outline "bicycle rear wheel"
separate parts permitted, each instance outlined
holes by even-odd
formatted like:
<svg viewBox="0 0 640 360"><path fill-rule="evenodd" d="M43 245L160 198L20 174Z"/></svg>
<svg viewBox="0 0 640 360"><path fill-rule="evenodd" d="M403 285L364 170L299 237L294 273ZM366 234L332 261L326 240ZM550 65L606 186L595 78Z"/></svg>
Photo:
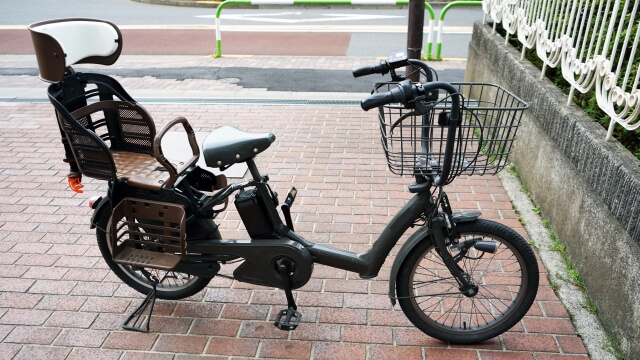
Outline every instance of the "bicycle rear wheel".
<svg viewBox="0 0 640 360"><path fill-rule="evenodd" d="M458 224L457 228L461 242L468 240L494 241L498 249L493 253L480 251L472 247L458 262L458 266L469 275L471 282L479 286L476 296L467 296L462 293L456 280L451 274L442 260L431 240L426 238L418 244L401 265L397 279L397 292L402 310L414 325L430 336L452 343L471 343L483 341L501 334L516 324L526 313L535 299L539 281L537 261L532 249L520 235L511 229L499 223L480 219L472 222ZM457 256L456 251L452 250L452 255Z"/></svg>
<svg viewBox="0 0 640 360"><path fill-rule="evenodd" d="M145 295L149 293L152 288L152 284L142 272L142 268L127 265L117 264L113 262L111 252L111 244L106 235L103 229L108 229L111 216L111 207L102 210L97 217L96 231L97 241L102 256L111 270L125 283L137 291ZM176 300L185 298L197 294L205 288L211 280L211 278L205 278L173 271L167 271L148 268L143 268L149 273L156 277L159 281L157 288L156 295L158 299Z"/></svg>

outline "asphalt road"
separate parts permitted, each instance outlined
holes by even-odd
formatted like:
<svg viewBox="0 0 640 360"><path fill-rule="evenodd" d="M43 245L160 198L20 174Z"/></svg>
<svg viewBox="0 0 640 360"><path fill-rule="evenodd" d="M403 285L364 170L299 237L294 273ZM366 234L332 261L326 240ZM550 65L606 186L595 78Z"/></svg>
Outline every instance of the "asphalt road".
<svg viewBox="0 0 640 360"><path fill-rule="evenodd" d="M407 9L354 9L350 7L312 8L282 6L256 9L226 7L222 14L223 55L330 56L359 56L375 58L406 47ZM0 55L15 54L34 54L27 24L47 19L70 17L99 18L111 21L121 28L123 35L123 55L212 55L215 51L214 9L166 6L141 3L128 0L65 0L63 6L58 2L47 0L1 0L0 7ZM349 71L315 70L311 69L291 71L285 69L213 68L184 67L175 69L104 70L103 73L128 77L154 76L160 78L185 79L236 79L239 85L249 88L266 88L271 91L332 92L370 92L372 80L368 78L353 79ZM483 17L480 7L453 9L448 14L446 24L457 34L445 34L444 57L465 58L472 22ZM34 63L34 68L0 69L0 75L38 75ZM461 70L448 70L440 73L441 78L450 81L462 81L465 73ZM436 6L436 16L441 11Z"/></svg>
<svg viewBox="0 0 640 360"><path fill-rule="evenodd" d="M406 47L407 9L355 9L344 6L335 6L328 8L285 6L255 9L243 8L237 9L230 6L222 11L223 54L254 55L300 55L385 56L388 52ZM25 25L46 19L70 17L84 17L105 19L113 22L122 28L138 32L138 37L127 36L124 40L132 44L140 38L145 46L130 51L125 47L125 53L150 54L212 54L215 50L214 9L167 6L141 3L128 0L66 0L62 3L48 0L2 0L0 4L0 40L0 54L30 52L30 41L25 41ZM466 58L467 44L471 35L471 27L474 21L482 18L483 14L480 7L459 7L448 11L444 36L443 57L456 58ZM27 46L19 50L19 45L26 42ZM440 12L440 8L436 7L436 17Z"/></svg>

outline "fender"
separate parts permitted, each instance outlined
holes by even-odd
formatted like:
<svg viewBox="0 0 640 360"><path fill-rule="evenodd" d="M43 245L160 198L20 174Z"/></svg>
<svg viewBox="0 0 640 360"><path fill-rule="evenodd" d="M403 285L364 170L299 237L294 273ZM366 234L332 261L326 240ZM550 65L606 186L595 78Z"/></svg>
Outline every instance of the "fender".
<svg viewBox="0 0 640 360"><path fill-rule="evenodd" d="M397 254L392 267L389 280L389 295L392 305L395 306L397 297L396 296L396 287L395 285L398 272L401 265L417 244L429 237L430 230L427 226L423 226L409 237ZM462 212L451 215L451 219L454 224L474 221L482 214L479 212Z"/></svg>
<svg viewBox="0 0 640 360"><path fill-rule="evenodd" d="M94 207L93 205L94 210L91 216L90 225L90 229L92 229L96 228L96 221L97 217L101 212L105 206L109 205L109 201L108 196L103 196L94 203Z"/></svg>

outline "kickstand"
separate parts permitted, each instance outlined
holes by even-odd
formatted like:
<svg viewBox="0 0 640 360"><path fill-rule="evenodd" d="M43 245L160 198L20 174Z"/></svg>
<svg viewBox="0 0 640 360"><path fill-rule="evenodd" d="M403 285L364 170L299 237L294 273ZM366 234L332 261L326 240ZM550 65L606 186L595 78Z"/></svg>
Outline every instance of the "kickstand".
<svg viewBox="0 0 640 360"><path fill-rule="evenodd" d="M147 296L143 301L123 323L122 328L129 330L148 333L150 319L155 302L156 294L156 288L159 281L155 276L143 269L142 272L152 284L152 288ZM144 313L148 307L148 313L145 317Z"/></svg>
<svg viewBox="0 0 640 360"><path fill-rule="evenodd" d="M286 295L288 304L288 308L280 311L276 317L274 325L281 330L287 331L294 330L298 326L302 316L300 312L297 311L297 306L294 300L289 280L289 274L290 266L288 261L284 261L280 264L279 264L277 269L283 280L283 289Z"/></svg>

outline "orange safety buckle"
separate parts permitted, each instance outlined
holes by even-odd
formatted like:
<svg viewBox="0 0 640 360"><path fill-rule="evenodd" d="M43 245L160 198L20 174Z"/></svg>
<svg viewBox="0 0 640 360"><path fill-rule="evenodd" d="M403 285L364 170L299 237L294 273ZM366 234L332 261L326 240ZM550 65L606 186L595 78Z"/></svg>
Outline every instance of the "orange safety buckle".
<svg viewBox="0 0 640 360"><path fill-rule="evenodd" d="M68 180L69 187L75 192L78 193L83 193L82 187L83 189L84 185L81 184L81 177L69 177Z"/></svg>

